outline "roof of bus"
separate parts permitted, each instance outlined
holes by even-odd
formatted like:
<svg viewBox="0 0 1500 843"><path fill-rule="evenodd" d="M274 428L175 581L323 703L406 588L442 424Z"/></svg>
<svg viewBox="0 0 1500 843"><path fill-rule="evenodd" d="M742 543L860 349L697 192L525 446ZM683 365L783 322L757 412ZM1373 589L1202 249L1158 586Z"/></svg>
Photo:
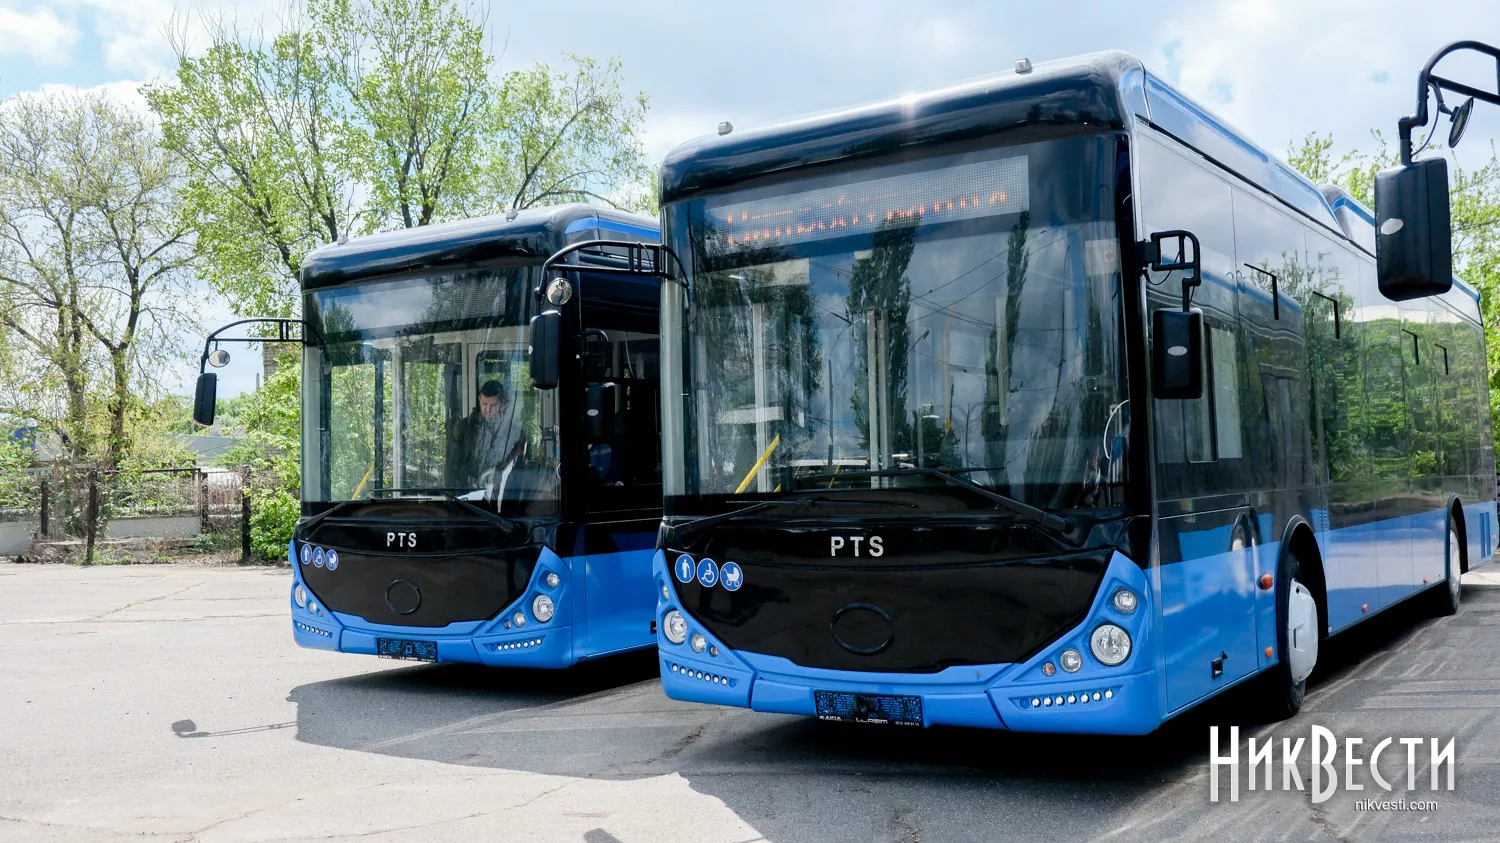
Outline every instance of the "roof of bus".
<svg viewBox="0 0 1500 843"><path fill-rule="evenodd" d="M770 126L696 138L673 148L660 167L659 195L664 203L731 187L749 186L794 169L901 153L920 146L990 137L1018 143L1055 126L1072 126L1080 129L1124 129L1133 116L1174 137L1352 243L1355 234L1345 230L1324 192L1299 172L1267 152L1126 52L1108 51L1037 64L1027 73L1008 71L932 90L796 119ZM1472 287L1457 280L1455 286L1466 296L1478 299ZM1368 211L1354 202L1361 217L1372 219Z"/></svg>
<svg viewBox="0 0 1500 843"><path fill-rule="evenodd" d="M564 245L570 235L589 230L603 237L620 234L656 240L660 231L654 218L576 203L489 216L375 234L320 248L308 255L301 266L302 289L307 290L333 286L370 277L425 270L434 267L460 267L510 259L540 259L551 255Z"/></svg>

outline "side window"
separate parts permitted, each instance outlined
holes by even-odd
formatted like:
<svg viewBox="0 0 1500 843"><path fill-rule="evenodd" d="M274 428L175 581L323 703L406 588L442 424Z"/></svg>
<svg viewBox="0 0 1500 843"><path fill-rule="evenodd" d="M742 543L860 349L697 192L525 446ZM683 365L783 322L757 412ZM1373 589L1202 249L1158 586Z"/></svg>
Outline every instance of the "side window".
<svg viewBox="0 0 1500 843"><path fill-rule="evenodd" d="M1369 479L1369 458L1364 427L1364 387L1359 350L1359 327L1353 318L1360 274L1360 258L1343 246L1321 237L1309 236L1310 291L1305 297L1304 331L1306 336L1311 414L1319 438L1317 455L1325 480L1335 483Z"/></svg>
<svg viewBox="0 0 1500 843"><path fill-rule="evenodd" d="M1234 330L1211 324L1209 331L1212 371L1211 384L1218 460L1239 459L1243 458L1243 442L1239 390L1240 361Z"/></svg>
<svg viewBox="0 0 1500 843"><path fill-rule="evenodd" d="M1409 477L1410 454L1408 440L1409 429L1405 381L1405 358L1410 356L1411 335L1404 331L1398 312L1379 292L1376 284L1373 264L1362 267L1360 283L1360 300L1369 315L1362 324L1361 345L1366 400L1367 436L1373 476L1377 481Z"/></svg>

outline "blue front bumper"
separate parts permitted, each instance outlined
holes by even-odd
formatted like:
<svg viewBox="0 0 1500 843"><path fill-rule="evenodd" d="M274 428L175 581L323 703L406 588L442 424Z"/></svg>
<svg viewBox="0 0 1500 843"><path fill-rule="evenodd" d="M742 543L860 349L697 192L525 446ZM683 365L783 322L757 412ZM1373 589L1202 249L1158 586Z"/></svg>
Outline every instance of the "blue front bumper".
<svg viewBox="0 0 1500 843"><path fill-rule="evenodd" d="M950 725L1041 732L1113 734L1146 734L1159 726L1163 718L1153 636L1152 605L1145 576L1136 564L1116 553L1086 619L1025 663L953 667L931 674L899 674L806 668L780 657L730 650L687 614L690 633L702 632L709 643L704 653L696 653L686 644L673 644L659 633L663 689L673 699L750 708L759 711L816 716L814 691L843 691L861 694L920 696L925 726ZM1127 629L1133 642L1131 655L1119 667L1106 667L1089 655L1088 636L1105 620ZM660 551L653 562L658 589L665 587L672 598L658 600L658 619L678 605L671 575ZM1086 655L1078 672L1043 674L1043 663L1058 664L1058 653L1071 647ZM1127 587L1142 598L1134 612L1122 615L1109 602L1118 587Z"/></svg>

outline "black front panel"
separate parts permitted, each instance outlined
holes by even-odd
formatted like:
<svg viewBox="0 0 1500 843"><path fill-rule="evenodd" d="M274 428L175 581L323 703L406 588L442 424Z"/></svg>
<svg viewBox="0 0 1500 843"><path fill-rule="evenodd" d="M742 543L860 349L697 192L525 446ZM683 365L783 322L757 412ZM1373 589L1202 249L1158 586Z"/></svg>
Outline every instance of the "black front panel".
<svg viewBox="0 0 1500 843"><path fill-rule="evenodd" d="M845 530L795 527L721 528L689 550L696 561L706 557L738 565L741 585L731 592L721 581L705 588L696 577L690 583L674 582L686 611L733 649L784 657L804 667L870 671L933 672L952 665L1007 663L1025 659L1085 617L1109 561L1111 548L1047 555L1016 553L1036 546L1031 528L969 524ZM669 569L682 551L668 550ZM855 536L860 538L860 556L854 556ZM879 545L880 556L870 556L873 545Z"/></svg>
<svg viewBox="0 0 1500 843"><path fill-rule="evenodd" d="M371 623L436 628L457 622L489 620L521 594L531 579L541 548L524 528L508 532L496 522L449 502L356 502L298 527L297 544L324 550L324 565L298 563L304 582L329 610L357 616ZM327 563L328 550L338 552L338 565L332 569Z"/></svg>

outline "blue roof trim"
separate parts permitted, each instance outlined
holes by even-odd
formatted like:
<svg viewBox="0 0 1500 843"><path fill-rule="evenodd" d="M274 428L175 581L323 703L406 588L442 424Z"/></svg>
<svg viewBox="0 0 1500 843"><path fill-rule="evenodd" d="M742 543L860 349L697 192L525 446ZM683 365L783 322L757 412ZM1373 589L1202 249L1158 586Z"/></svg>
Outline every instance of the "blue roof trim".
<svg viewBox="0 0 1500 843"><path fill-rule="evenodd" d="M1150 105L1151 123L1214 161L1331 229L1341 231L1329 203L1309 180L1260 148L1169 84L1148 70L1145 81L1145 92Z"/></svg>
<svg viewBox="0 0 1500 843"><path fill-rule="evenodd" d="M1341 208L1347 207L1354 212L1362 219L1373 227L1375 223L1373 215L1361 204L1351 199L1344 198L1340 198L1332 206L1335 211Z"/></svg>
<svg viewBox="0 0 1500 843"><path fill-rule="evenodd" d="M572 234L589 229L594 229L649 238L654 241L659 239L659 232L655 229L630 225L625 223L601 218L583 218L571 222L565 229L564 234Z"/></svg>

